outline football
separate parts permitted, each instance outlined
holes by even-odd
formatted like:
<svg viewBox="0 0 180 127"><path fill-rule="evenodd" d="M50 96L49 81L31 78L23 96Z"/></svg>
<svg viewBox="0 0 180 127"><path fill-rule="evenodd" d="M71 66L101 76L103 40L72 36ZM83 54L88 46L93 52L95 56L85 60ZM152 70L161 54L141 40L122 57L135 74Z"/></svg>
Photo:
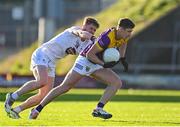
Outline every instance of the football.
<svg viewBox="0 0 180 127"><path fill-rule="evenodd" d="M115 62L119 60L120 59L120 55L119 51L115 48L108 48L104 51L103 56L104 63L105 62L108 63L106 62L111 62L115 61Z"/></svg>

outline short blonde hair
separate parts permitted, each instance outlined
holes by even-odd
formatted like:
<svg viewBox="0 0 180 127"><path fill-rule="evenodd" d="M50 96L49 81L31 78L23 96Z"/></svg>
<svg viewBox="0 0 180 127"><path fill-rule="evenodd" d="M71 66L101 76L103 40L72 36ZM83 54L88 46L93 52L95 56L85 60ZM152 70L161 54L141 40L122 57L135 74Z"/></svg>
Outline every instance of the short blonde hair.
<svg viewBox="0 0 180 127"><path fill-rule="evenodd" d="M95 18L88 16L89 17L85 17L83 23L83 25L90 24L92 24L98 28L100 27L98 26L100 26L98 22Z"/></svg>

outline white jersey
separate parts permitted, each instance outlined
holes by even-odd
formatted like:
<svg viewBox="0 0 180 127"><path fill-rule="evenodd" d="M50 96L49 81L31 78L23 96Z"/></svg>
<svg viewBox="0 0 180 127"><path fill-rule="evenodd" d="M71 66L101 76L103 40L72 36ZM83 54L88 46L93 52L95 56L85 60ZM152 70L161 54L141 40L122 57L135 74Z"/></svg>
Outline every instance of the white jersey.
<svg viewBox="0 0 180 127"><path fill-rule="evenodd" d="M53 38L49 41L45 43L40 47L41 51L47 55L52 61L56 61L58 59L65 57L67 55L66 50L71 47L75 49L77 54L79 54L81 50L83 50L86 46L87 44L91 42L91 40L86 40L83 42L82 43L81 38L74 34L73 35L73 30L76 30L81 29L80 27L76 26L72 27L67 29L63 32Z"/></svg>

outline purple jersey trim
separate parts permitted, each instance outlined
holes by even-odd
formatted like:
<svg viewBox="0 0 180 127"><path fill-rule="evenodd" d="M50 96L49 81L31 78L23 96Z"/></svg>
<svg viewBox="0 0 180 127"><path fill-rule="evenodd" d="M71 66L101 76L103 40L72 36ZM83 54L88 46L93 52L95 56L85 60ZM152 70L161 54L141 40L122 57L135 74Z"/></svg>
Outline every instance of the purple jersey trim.
<svg viewBox="0 0 180 127"><path fill-rule="evenodd" d="M102 33L98 39L98 45L99 43L100 47L105 48L107 48L110 42L110 40L108 36L109 32L111 32L111 29L108 29L108 30Z"/></svg>
<svg viewBox="0 0 180 127"><path fill-rule="evenodd" d="M85 57L87 53L91 48L94 44L94 42L90 43L90 44L86 46L84 50L80 52L80 55Z"/></svg>

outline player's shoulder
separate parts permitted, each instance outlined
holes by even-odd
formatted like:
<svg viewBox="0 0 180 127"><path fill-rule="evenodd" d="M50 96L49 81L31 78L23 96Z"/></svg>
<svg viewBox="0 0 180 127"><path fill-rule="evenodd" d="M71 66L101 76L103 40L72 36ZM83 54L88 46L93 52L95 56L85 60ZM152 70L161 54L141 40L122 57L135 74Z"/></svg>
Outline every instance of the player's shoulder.
<svg viewBox="0 0 180 127"><path fill-rule="evenodd" d="M63 31L65 32L62 33L73 33L77 31L77 30L81 30L81 27L79 26L73 26L71 27L70 27Z"/></svg>
<svg viewBox="0 0 180 127"><path fill-rule="evenodd" d="M101 36L107 35L113 32L115 29L113 26L112 28L106 29L103 33L102 31Z"/></svg>
<svg viewBox="0 0 180 127"><path fill-rule="evenodd" d="M79 26L73 26L68 29L75 30L81 30L81 27Z"/></svg>

